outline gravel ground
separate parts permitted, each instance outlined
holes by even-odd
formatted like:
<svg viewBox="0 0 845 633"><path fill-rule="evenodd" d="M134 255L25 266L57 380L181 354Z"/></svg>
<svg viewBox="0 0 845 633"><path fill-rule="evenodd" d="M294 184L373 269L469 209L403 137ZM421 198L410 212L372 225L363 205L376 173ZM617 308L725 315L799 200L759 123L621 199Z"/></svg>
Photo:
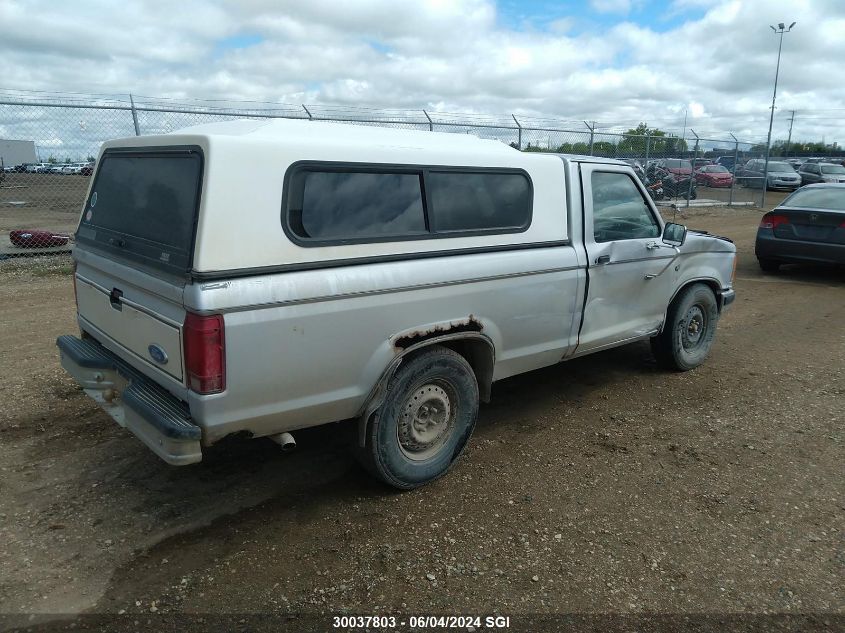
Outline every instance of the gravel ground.
<svg viewBox="0 0 845 633"><path fill-rule="evenodd" d="M0 262L0 370L0 612L44 620L77 613L120 615L149 627L187 613L199 629L219 614L299 614L312 630L330 629L329 620L308 620L306 614L498 613L515 617L561 613L596 614L815 614L818 631L845 625L843 458L845 338L845 278L840 270L786 267L777 275L761 274L753 257L753 238L760 211L695 209L686 212L685 224L732 237L738 244L737 300L721 321L712 357L691 373L667 373L655 367L646 343L627 346L496 383L466 454L450 475L421 490L399 494L377 484L360 470L345 450L347 428L338 424L299 433L297 452L285 455L267 440L224 442L196 467L173 468L162 463L86 398L58 366L54 337L75 331L73 296L66 263Z"/></svg>

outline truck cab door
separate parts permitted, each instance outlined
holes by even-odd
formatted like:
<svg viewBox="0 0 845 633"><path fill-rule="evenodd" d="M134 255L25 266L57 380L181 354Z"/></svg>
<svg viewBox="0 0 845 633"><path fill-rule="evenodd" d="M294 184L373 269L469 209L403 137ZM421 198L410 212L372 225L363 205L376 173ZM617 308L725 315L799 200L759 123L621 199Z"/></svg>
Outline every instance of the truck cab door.
<svg viewBox="0 0 845 633"><path fill-rule="evenodd" d="M583 354L656 333L661 326L671 296L675 278L674 261L678 250L663 243L661 239L663 223L640 184L627 167L613 165L582 164L580 170L584 204L584 244L588 260L588 289L576 355Z"/></svg>

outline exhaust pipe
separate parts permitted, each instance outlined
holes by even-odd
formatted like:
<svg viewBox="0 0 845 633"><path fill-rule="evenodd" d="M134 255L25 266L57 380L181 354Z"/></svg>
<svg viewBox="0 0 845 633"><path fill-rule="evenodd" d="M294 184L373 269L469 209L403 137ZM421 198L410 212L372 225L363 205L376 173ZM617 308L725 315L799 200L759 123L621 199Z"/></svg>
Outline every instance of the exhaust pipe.
<svg viewBox="0 0 845 633"><path fill-rule="evenodd" d="M296 448L296 441L292 434L285 432L284 433L276 434L268 437L279 445L284 452L290 452Z"/></svg>

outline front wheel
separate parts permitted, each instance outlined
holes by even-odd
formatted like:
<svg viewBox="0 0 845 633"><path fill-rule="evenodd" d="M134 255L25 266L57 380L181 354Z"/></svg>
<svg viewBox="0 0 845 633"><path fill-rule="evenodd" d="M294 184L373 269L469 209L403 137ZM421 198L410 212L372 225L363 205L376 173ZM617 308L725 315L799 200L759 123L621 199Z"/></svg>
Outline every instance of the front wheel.
<svg viewBox="0 0 845 633"><path fill-rule="evenodd" d="M359 460L372 474L393 487L407 490L429 483L447 472L463 451L475 426L479 404L479 392L476 377L470 365L460 354L441 346L435 346L413 357L400 367L390 382L384 402L374 415L368 429L365 448L358 452Z"/></svg>
<svg viewBox="0 0 845 633"><path fill-rule="evenodd" d="M651 339L652 350L655 357L662 366L681 371L687 371L701 365L707 357L713 344L719 314L715 295L709 287L703 284L694 284L681 291L669 308L663 331Z"/></svg>

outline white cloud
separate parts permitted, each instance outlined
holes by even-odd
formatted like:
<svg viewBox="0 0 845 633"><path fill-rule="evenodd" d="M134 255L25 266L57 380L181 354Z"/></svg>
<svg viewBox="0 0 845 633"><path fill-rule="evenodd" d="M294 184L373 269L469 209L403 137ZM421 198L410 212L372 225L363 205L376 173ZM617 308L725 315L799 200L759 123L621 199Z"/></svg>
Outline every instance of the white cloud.
<svg viewBox="0 0 845 633"><path fill-rule="evenodd" d="M149 95L166 97L327 104L551 117L573 121L596 120L603 126L634 127L639 121L681 131L685 109L699 134L724 137L731 131L755 141L766 136L777 45L769 23L799 21L794 31L785 36L774 135L785 138L790 110L797 109L793 138L845 139L845 126L835 117L808 114L841 107L845 97L839 60L845 58L845 2L834 0L771 0L763 3L734 0L676 0L673 11L696 10L668 31L658 9L643 1L632 18L629 0L592 0L595 10L610 11L603 19L619 17L615 27L580 31L578 16L555 16L546 29L508 27L491 0L397 2L393 0L360 0L343 4L328 0L221 0L174 3L137 0L42 4L42 2L0 2L0 59L4 60L0 88ZM224 46L227 39L255 35L261 41L240 48ZM0 106L0 124L10 131L14 124ZM132 132L122 122L113 135ZM70 118L78 131L79 116ZM627 20L643 18L641 26Z"/></svg>

